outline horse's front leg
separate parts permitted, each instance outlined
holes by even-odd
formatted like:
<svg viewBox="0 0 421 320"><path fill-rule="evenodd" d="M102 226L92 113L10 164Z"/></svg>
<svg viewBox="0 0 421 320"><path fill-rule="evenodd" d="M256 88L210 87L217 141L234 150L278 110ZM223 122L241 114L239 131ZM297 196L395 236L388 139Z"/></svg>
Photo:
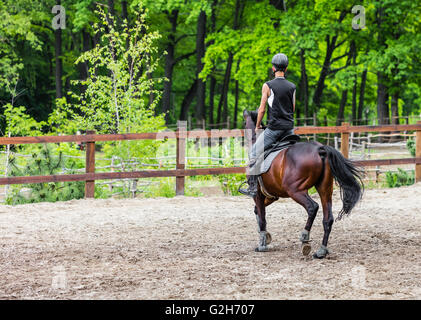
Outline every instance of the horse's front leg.
<svg viewBox="0 0 421 320"><path fill-rule="evenodd" d="M257 223L257 231L260 236L261 227L260 229L260 218L258 213L257 206L255 206L254 209L254 211ZM266 198L264 200L264 207L266 207L276 201L276 199L272 199ZM266 244L269 245L272 241L272 237L270 233L266 231Z"/></svg>
<svg viewBox="0 0 421 320"><path fill-rule="evenodd" d="M258 190L257 196L254 198L255 204L255 209L256 217L258 225L259 239L259 243L255 250L257 252L263 252L268 250L267 245L271 242L271 238L270 234L266 231L266 219L265 214L266 216L265 207L265 196Z"/></svg>

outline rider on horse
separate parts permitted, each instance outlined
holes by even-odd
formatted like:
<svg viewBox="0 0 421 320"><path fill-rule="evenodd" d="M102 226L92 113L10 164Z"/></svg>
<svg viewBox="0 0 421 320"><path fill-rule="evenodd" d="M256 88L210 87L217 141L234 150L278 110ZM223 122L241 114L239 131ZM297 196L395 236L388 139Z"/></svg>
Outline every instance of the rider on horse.
<svg viewBox="0 0 421 320"><path fill-rule="evenodd" d="M261 122L264 116L266 109L266 101L269 105L268 114L268 125L262 134L258 137L249 154L249 168L252 168L256 163L258 158L263 151L266 150L276 142L292 132L294 124L295 98L296 85L285 79L285 75L288 65L288 59L286 55L282 53L278 53L272 59L272 68L275 78L265 83L262 88L262 95L260 107L259 106L255 131L262 129ZM250 172L249 169L247 180L249 187L248 189L239 189L240 193L253 197L257 195L257 175Z"/></svg>

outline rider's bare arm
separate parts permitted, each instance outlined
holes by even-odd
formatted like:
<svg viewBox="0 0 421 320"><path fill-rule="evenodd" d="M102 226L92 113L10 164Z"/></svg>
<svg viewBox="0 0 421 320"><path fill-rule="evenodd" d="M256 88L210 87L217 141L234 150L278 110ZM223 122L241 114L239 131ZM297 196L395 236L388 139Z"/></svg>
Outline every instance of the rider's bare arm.
<svg viewBox="0 0 421 320"><path fill-rule="evenodd" d="M296 97L296 90L294 90L293 97L293 112L295 112Z"/></svg>
<svg viewBox="0 0 421 320"><path fill-rule="evenodd" d="M261 127L261 122L265 113L266 109L266 103L270 94L270 90L267 84L265 83L262 88L262 94L260 106L258 110L258 115L256 125L256 129L262 128Z"/></svg>

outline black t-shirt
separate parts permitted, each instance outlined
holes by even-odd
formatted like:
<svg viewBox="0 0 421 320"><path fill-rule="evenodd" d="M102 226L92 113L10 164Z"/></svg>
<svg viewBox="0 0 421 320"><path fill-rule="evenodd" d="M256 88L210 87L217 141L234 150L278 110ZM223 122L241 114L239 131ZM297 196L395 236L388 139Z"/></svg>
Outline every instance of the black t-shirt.
<svg viewBox="0 0 421 320"><path fill-rule="evenodd" d="M294 114L293 105L294 93L297 87L293 83L287 80L283 77L278 77L266 83L270 89L270 95L268 99L269 108L268 109L268 125L269 129L275 130L279 130L292 129L294 125Z"/></svg>

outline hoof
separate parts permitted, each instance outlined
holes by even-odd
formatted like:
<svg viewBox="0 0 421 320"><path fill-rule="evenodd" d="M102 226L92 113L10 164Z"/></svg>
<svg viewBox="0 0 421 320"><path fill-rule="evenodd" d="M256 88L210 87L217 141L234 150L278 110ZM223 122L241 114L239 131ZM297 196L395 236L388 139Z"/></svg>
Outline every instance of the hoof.
<svg viewBox="0 0 421 320"><path fill-rule="evenodd" d="M260 246L255 248L255 252L267 252L268 250L267 246Z"/></svg>
<svg viewBox="0 0 421 320"><path fill-rule="evenodd" d="M301 247L302 254L305 256L308 256L310 253L311 249L311 245L308 243L303 243Z"/></svg>
<svg viewBox="0 0 421 320"><path fill-rule="evenodd" d="M266 234L266 243L267 245L271 243L272 242L272 238L270 233L268 231Z"/></svg>
<svg viewBox="0 0 421 320"><path fill-rule="evenodd" d="M322 245L313 255L313 258L318 259L322 259L326 257L329 253L329 252L327 248L328 247L326 247Z"/></svg>
<svg viewBox="0 0 421 320"><path fill-rule="evenodd" d="M303 230L300 236L300 241L303 243L308 243L310 240L310 232L306 230Z"/></svg>

